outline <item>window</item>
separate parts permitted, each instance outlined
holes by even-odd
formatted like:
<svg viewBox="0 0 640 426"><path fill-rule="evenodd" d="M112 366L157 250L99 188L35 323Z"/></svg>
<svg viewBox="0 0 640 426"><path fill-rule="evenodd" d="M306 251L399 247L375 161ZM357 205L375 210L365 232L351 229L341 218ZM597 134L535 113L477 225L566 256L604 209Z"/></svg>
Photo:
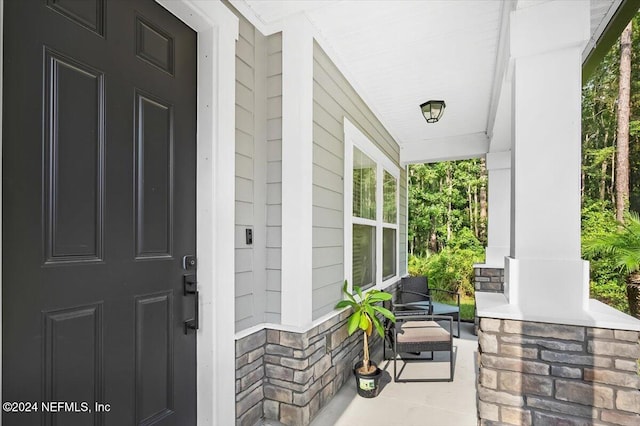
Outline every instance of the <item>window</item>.
<svg viewBox="0 0 640 426"><path fill-rule="evenodd" d="M399 168L390 160L365 136L345 118L345 274L350 283L365 288L374 286L383 287L386 282L398 276L398 190Z"/></svg>
<svg viewBox="0 0 640 426"><path fill-rule="evenodd" d="M383 192L383 198L384 202L383 207L383 241L382 245L383 257L383 281L395 276L397 272L396 252L397 242L396 236L397 232L397 205L398 201L397 184L397 179L384 169Z"/></svg>
<svg viewBox="0 0 640 426"><path fill-rule="evenodd" d="M353 147L353 196L352 221L353 225L352 232L352 284L365 288L376 284L376 198L377 164L356 147Z"/></svg>

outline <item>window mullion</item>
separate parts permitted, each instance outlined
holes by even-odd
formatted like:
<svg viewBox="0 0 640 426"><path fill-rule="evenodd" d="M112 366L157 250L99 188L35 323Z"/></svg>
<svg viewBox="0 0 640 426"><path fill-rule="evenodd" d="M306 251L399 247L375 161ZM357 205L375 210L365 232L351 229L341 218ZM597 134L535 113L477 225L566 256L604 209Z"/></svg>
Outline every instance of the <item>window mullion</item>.
<svg viewBox="0 0 640 426"><path fill-rule="evenodd" d="M369 219L361 218L353 215L352 219L352 223L355 224L366 225L374 227L377 226L377 221Z"/></svg>

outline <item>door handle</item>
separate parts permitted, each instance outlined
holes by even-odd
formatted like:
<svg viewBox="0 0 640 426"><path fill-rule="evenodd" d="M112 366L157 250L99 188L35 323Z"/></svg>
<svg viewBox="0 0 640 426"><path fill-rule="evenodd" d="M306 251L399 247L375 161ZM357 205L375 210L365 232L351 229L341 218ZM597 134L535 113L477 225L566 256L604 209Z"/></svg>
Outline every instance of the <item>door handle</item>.
<svg viewBox="0 0 640 426"><path fill-rule="evenodd" d="M194 317L190 319L184 321L184 333L187 334L189 330L199 330L199 293L197 289L197 283L195 274L191 274L189 275L184 275L183 282L184 296L194 295Z"/></svg>

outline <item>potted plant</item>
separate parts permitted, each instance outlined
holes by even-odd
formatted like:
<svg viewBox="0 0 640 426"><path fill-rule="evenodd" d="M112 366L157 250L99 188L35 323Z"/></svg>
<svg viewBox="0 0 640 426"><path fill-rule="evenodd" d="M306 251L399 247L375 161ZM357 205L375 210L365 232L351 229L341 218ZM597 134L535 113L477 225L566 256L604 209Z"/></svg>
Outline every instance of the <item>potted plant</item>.
<svg viewBox="0 0 640 426"><path fill-rule="evenodd" d="M395 315L378 303L392 299L392 294L375 289L368 291L364 296L360 287L354 285L352 293L348 291L348 284L345 279L342 291L348 298L339 302L334 308L339 309L350 307L354 310L348 320L348 332L350 336L358 329L363 330L363 360L354 365L354 374L356 378L358 394L369 398L377 396L378 392L378 382L382 371L370 359L368 342L374 327L382 339L384 339L384 327L377 313L395 323Z"/></svg>
<svg viewBox="0 0 640 426"><path fill-rule="evenodd" d="M630 315L640 319L640 217L634 212L630 212L624 224L622 224L616 233L612 233L590 239L583 242L584 252L587 255L600 255L609 256L615 263L619 270L625 274Z"/></svg>

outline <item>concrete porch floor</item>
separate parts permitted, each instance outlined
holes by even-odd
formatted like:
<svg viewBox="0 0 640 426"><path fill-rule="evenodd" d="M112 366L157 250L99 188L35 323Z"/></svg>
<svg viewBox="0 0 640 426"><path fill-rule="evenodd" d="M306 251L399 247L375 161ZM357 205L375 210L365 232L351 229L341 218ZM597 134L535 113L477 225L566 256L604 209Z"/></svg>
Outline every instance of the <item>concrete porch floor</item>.
<svg viewBox="0 0 640 426"><path fill-rule="evenodd" d="M377 397L369 399L358 396L355 387L355 380L345 383L329 404L322 409L312 421L311 426L348 426L361 424L371 426L477 426L476 397L477 367L476 363L477 337L472 334L473 323L461 323L461 338L454 338L454 382L408 383L394 383L393 378L393 361L380 361L383 353L376 353L373 358L377 360L379 367L384 370L381 382L382 387ZM435 364L433 361L409 363L402 377L439 377L448 375L448 364L445 353L436 353ZM281 423L265 420L263 426L275 426ZM403 363L398 363L399 370Z"/></svg>

